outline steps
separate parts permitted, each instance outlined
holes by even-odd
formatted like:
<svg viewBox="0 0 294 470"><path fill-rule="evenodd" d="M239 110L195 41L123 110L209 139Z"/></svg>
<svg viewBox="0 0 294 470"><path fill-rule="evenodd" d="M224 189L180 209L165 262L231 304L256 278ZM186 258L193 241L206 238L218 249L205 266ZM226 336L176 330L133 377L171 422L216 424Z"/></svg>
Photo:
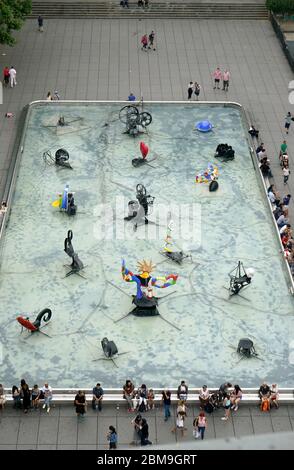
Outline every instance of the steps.
<svg viewBox="0 0 294 470"><path fill-rule="evenodd" d="M119 19L123 18L127 19L131 18L138 19L153 19L157 18L170 19L212 19L235 20L263 20L268 19L268 12L263 4L251 3L171 3L173 2L152 3L145 10L137 6L137 2L129 1L129 9L120 7L119 0L111 2L69 2L47 1L33 1L32 6L32 12L29 18L35 18L40 15L47 19L53 18L68 19L89 19L98 18Z"/></svg>

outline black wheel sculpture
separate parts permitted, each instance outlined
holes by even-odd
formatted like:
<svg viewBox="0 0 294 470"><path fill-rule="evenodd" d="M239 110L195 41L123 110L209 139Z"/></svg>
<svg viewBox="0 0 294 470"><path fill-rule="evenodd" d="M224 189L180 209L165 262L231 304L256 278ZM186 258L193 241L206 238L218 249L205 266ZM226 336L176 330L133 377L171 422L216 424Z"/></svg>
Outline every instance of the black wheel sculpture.
<svg viewBox="0 0 294 470"><path fill-rule="evenodd" d="M121 109L119 113L119 117L120 121L126 124L131 120L136 122L138 125L139 121L139 113L138 109L134 106L130 105L126 105Z"/></svg>
<svg viewBox="0 0 294 470"><path fill-rule="evenodd" d="M144 185L142 184L137 184L136 187L136 191L137 195L142 196L146 196L147 192L147 191Z"/></svg>
<svg viewBox="0 0 294 470"><path fill-rule="evenodd" d="M150 125L152 121L152 117L150 113L148 112L143 112L139 114L140 118L140 124L144 127L146 127Z"/></svg>

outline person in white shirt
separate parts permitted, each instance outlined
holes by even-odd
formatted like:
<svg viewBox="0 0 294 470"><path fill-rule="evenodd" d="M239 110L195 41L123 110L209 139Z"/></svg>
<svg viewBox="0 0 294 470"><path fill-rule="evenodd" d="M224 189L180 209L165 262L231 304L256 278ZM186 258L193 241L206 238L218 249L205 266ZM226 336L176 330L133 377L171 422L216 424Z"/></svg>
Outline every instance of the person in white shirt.
<svg viewBox="0 0 294 470"><path fill-rule="evenodd" d="M225 70L223 74L223 89L224 91L228 91L230 76L230 72L227 70Z"/></svg>
<svg viewBox="0 0 294 470"><path fill-rule="evenodd" d="M257 156L260 163L262 159L267 157L266 151L265 149L261 149L257 154Z"/></svg>
<svg viewBox="0 0 294 470"><path fill-rule="evenodd" d="M209 390L207 387L207 385L203 385L199 392L199 399L201 408L204 409L205 405L209 402L210 394Z"/></svg>
<svg viewBox="0 0 294 470"><path fill-rule="evenodd" d="M268 196L272 204L273 204L277 201L276 200L274 193L271 191L269 191L268 194Z"/></svg>
<svg viewBox="0 0 294 470"><path fill-rule="evenodd" d="M188 87L188 100L191 100L194 88L194 83L191 81L190 80Z"/></svg>
<svg viewBox="0 0 294 470"><path fill-rule="evenodd" d="M10 83L11 88L17 84L16 79L16 71L14 67L12 65L9 71Z"/></svg>
<svg viewBox="0 0 294 470"><path fill-rule="evenodd" d="M289 178L290 172L289 167L285 166L283 169L284 183L284 185L288 183L287 182Z"/></svg>
<svg viewBox="0 0 294 470"><path fill-rule="evenodd" d="M49 413L52 400L53 396L52 392L52 388L50 387L48 383L45 383L41 390L44 396L44 401L43 408L44 410L47 406L47 413Z"/></svg>

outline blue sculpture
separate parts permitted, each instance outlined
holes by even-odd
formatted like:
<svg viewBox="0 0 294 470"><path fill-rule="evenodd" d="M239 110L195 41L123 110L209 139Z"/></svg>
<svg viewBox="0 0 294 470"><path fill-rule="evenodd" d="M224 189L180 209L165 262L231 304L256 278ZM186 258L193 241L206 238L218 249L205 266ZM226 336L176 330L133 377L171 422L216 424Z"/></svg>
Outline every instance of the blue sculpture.
<svg viewBox="0 0 294 470"><path fill-rule="evenodd" d="M204 120L205 121L201 121L195 124L196 129L201 132L207 132L211 131L213 127L210 121Z"/></svg>

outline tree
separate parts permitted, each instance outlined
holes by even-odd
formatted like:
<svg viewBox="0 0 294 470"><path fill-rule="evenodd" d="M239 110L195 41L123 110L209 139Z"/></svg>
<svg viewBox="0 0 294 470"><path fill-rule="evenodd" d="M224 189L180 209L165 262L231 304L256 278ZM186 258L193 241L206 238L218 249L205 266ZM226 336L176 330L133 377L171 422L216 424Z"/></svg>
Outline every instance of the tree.
<svg viewBox="0 0 294 470"><path fill-rule="evenodd" d="M294 11L294 1L292 0L266 0L266 6L268 10L270 10L275 13L279 13L283 14L288 13L293 13Z"/></svg>
<svg viewBox="0 0 294 470"><path fill-rule="evenodd" d="M31 11L32 4L30 0L0 0L0 44L6 44L12 46L16 42L14 38L11 33L14 30L19 30L21 27L26 17Z"/></svg>

